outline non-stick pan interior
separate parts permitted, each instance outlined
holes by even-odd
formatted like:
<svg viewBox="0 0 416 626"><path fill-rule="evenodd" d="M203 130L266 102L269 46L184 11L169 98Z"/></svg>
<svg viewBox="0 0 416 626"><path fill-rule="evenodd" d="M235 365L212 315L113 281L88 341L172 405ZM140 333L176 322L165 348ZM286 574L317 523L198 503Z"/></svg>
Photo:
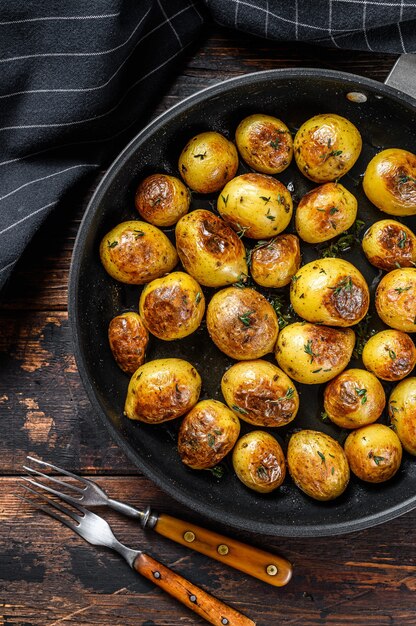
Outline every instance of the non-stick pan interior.
<svg viewBox="0 0 416 626"><path fill-rule="evenodd" d="M180 151L190 137L204 130L217 130L232 139L237 125L246 115L261 112L281 118L293 132L308 118L318 113L333 112L347 117L359 128L363 139L363 151L355 167L341 181L358 198L359 216L367 226L384 216L363 195L361 181L366 165L372 156L383 148L396 147L416 151L416 110L410 98L401 98L398 92L371 81L339 73L308 70L288 71L284 70L249 75L226 82L190 98L159 118L137 136L111 167L93 198L80 229L74 252L70 291L70 312L78 366L93 405L117 441L143 472L174 497L210 518L243 529L275 535L307 536L336 534L364 528L394 517L416 506L415 488L416 470L414 461L405 454L401 469L393 480L378 486L363 483L353 478L343 496L329 503L318 503L300 492L288 478L280 489L266 496L248 490L236 478L229 459L223 463L224 474L220 479L208 471L191 471L181 463L176 448L178 422L150 426L130 421L122 415L129 377L118 369L109 350L107 332L109 320L124 310L137 310L140 288L123 285L112 280L101 267L98 250L101 238L116 224L127 219L140 219L134 208L134 193L139 181L150 173L163 172L178 175L177 162ZM218 350L210 340L203 324L200 330L183 340L172 342L152 340L147 359L170 356L183 358L193 363L203 378L202 398L221 399L220 378L233 361ZM300 393L301 406L296 420L284 428L271 430L285 448L288 436L294 428L314 428L328 433L342 442L345 435L340 429L321 420L323 386L296 385ZM367 262L359 245L342 255L363 271L373 295L381 274ZM277 178L292 188L295 202L315 185L302 176L293 164ZM192 208L214 209L216 196L192 195ZM303 264L319 256L317 248L302 244ZM351 102L346 95L356 91L366 94L367 102ZM372 325L378 329L384 328L373 309ZM414 218L401 220L414 228ZM242 422L242 433L253 428ZM242 163L239 174L249 170ZM203 289L208 299L212 291ZM351 366L362 366L358 359ZM294 233L293 221L288 230ZM288 290L275 290L284 295Z"/></svg>

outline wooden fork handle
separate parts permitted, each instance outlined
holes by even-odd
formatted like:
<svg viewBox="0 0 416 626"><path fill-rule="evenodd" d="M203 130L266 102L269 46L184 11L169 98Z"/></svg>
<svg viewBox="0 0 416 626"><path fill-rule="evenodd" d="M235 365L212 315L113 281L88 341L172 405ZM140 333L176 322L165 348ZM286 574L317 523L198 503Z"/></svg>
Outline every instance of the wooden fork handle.
<svg viewBox="0 0 416 626"><path fill-rule="evenodd" d="M225 604L204 591L175 572L154 559L145 553L141 553L136 559L133 564L134 569L203 618L208 622L217 626L256 626L255 622Z"/></svg>
<svg viewBox="0 0 416 626"><path fill-rule="evenodd" d="M292 574L292 566L288 561L278 556L251 546L188 522L183 521L165 514L160 514L154 527L158 533L194 550L261 580L275 586L282 586L288 583Z"/></svg>

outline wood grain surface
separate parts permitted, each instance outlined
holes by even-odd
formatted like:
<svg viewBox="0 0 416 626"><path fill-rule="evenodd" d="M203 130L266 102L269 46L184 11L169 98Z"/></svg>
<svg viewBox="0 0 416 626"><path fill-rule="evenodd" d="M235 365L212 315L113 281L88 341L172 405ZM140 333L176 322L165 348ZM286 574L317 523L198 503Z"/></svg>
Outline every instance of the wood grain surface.
<svg viewBox="0 0 416 626"><path fill-rule="evenodd" d="M74 624L88 626L182 626L207 623L133 571L115 553L88 545L71 531L18 499L20 470L27 454L33 454L82 474L96 476L98 482L114 496L140 507L147 505L282 555L293 563L293 577L288 586L277 589L176 544L151 531L142 532L135 522L113 512L103 511L119 538L135 549L139 547L262 626L295 625L414 626L416 622L416 570L416 510L382 526L337 538L289 539L255 536L210 524L168 497L137 471L98 423L83 389L74 360L67 315L67 288L71 251L83 211L100 176L95 176L83 191L83 203L76 206L71 198L41 229L23 257L1 297L0 352L0 626L53 626ZM190 52L155 109L149 113L149 119L201 88L228 77L263 69L306 66L345 70L383 81L395 61L395 56L322 49L298 44L276 44L211 26L207 31L202 45Z"/></svg>

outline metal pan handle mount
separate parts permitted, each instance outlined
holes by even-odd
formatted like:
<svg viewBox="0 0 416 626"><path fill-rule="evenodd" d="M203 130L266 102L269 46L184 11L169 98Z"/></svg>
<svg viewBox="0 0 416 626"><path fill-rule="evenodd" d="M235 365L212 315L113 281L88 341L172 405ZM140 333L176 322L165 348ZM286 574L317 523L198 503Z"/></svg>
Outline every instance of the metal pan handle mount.
<svg viewBox="0 0 416 626"><path fill-rule="evenodd" d="M392 69L385 81L386 85L393 87L415 98L416 98L416 54L402 54L398 59Z"/></svg>

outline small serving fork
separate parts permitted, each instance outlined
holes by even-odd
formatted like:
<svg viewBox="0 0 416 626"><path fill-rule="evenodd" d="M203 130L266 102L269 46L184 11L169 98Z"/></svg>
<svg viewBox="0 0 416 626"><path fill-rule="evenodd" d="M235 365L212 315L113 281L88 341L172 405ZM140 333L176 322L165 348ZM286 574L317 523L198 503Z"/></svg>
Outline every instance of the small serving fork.
<svg viewBox="0 0 416 626"><path fill-rule="evenodd" d="M112 499L96 484L90 480L38 459L28 456L30 462L64 475L78 481L78 486L63 481L56 477L45 473L34 467L24 466L25 470L33 476L38 476L73 491L75 495L68 495L32 478L23 478L33 485L59 497L71 505L100 506L106 505L121 513L138 520L143 528L151 528L160 534L194 550L261 580L275 586L283 586L291 579L292 567L288 561L278 556L251 546L188 522L167 515L154 512L149 507L142 511L122 502Z"/></svg>
<svg viewBox="0 0 416 626"><path fill-rule="evenodd" d="M46 502L46 506L41 504L31 498L21 498L64 524L92 545L103 546L114 550L120 554L134 570L141 574L202 617L208 622L216 626L256 626L255 622L222 602L201 589L144 552L131 549L123 544L116 538L107 522L99 516L80 505L72 503L71 507L74 511L26 485L21 485L28 491Z"/></svg>

